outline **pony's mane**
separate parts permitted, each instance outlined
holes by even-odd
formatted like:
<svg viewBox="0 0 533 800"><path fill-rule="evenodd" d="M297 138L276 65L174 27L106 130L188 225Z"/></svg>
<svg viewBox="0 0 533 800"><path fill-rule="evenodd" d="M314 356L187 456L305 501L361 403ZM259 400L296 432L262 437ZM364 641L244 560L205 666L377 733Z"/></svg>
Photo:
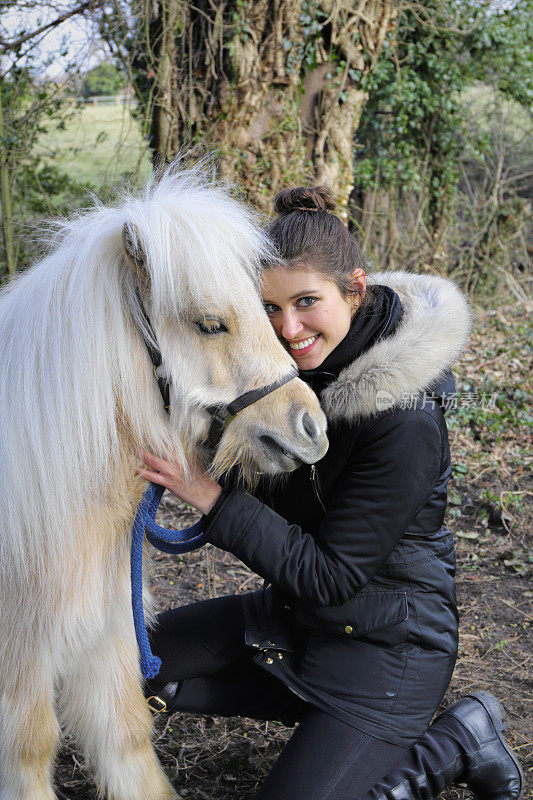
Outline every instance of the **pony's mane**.
<svg viewBox="0 0 533 800"><path fill-rule="evenodd" d="M179 453L180 443L172 438L149 381L154 381L134 323L140 324L134 299L136 276L126 258L121 236L125 222L135 227L146 255L146 267L151 285L149 313L155 321L172 310L174 317L211 304L237 308L257 281L260 264L274 256L252 213L224 188L209 181L200 168L179 172L172 168L145 189L141 196L126 195L113 207L95 201L92 208L60 223L48 255L4 289L0 296L0 473L1 511L0 558L28 557L28 546L56 552L68 539L75 508L105 499L106 486L119 454L120 411L126 410L137 426L136 436L162 451L172 448Z"/></svg>

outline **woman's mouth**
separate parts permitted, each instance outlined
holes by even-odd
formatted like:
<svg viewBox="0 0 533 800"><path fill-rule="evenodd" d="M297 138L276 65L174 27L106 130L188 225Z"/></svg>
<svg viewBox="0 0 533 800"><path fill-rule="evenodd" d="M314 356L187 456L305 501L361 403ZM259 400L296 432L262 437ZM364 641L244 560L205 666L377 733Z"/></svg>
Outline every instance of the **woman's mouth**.
<svg viewBox="0 0 533 800"><path fill-rule="evenodd" d="M299 356L308 353L314 346L320 334L318 334L296 342L288 342L291 351L294 355Z"/></svg>

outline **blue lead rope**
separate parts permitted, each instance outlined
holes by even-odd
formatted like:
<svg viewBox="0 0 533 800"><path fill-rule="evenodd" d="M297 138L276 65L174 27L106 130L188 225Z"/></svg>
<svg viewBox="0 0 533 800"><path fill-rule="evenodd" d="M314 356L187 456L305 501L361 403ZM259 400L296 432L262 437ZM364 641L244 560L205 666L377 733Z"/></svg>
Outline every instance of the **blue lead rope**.
<svg viewBox="0 0 533 800"><path fill-rule="evenodd" d="M146 679L156 678L161 666L161 660L152 654L147 634L143 607L142 586L142 550L145 531L148 540L154 547L166 553L177 554L189 552L199 548L205 543L205 535L200 522L181 530L166 529L158 525L154 520L165 488L150 482L137 509L132 530L131 565L132 606L135 631L140 654L141 672Z"/></svg>

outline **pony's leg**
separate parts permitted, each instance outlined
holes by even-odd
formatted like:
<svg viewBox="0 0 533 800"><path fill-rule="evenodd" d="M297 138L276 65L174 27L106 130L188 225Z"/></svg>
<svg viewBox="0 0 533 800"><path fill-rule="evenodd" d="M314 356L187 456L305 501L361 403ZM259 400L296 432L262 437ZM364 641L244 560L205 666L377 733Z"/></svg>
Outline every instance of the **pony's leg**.
<svg viewBox="0 0 533 800"><path fill-rule="evenodd" d="M55 800L56 796L52 788L51 777L53 761L59 737L59 728L54 711L52 681L44 682L39 667L44 670L41 660L36 658L33 662L34 668L18 675L2 675L0 697L0 800Z"/></svg>
<svg viewBox="0 0 533 800"><path fill-rule="evenodd" d="M73 729L84 750L87 759L95 771L95 778L101 793L110 800L174 800L177 796L165 775L155 755L151 741L152 720L139 680L137 648L131 645L124 634L115 633L103 636L99 644L90 651L80 654L73 668L64 676L61 694L61 716L69 729Z"/></svg>

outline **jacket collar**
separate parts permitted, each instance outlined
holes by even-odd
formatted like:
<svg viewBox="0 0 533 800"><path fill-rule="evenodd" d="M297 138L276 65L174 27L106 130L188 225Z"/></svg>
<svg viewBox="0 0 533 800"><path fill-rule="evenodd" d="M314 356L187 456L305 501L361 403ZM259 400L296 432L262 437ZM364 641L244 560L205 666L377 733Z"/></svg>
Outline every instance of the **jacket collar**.
<svg viewBox="0 0 533 800"><path fill-rule="evenodd" d="M372 273L367 279L370 285L382 284L391 288L399 297L404 314L390 335L380 337L360 355L354 358L321 393L321 404L329 420L355 421L399 406L406 395L418 394L439 380L459 357L467 342L471 327L471 313L467 300L453 282L437 276L426 276L400 271L384 273Z"/></svg>

